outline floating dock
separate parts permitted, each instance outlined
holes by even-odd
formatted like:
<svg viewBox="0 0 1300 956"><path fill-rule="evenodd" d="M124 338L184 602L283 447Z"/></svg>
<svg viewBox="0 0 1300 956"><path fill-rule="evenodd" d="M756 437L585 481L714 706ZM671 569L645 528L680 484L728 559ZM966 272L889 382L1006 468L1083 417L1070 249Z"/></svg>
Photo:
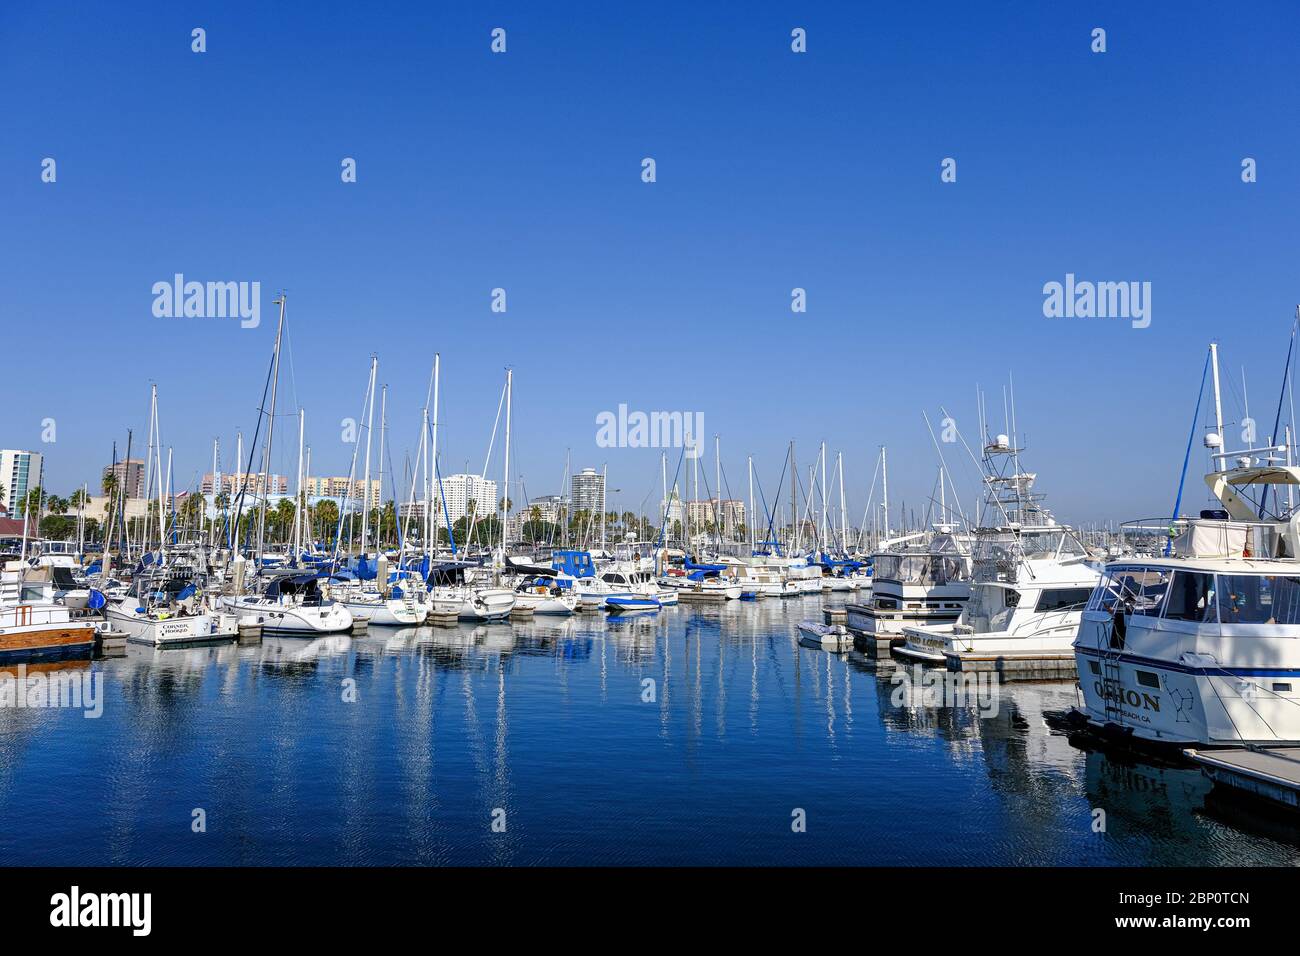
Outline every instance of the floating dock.
<svg viewBox="0 0 1300 956"><path fill-rule="evenodd" d="M1003 681L1028 681L1074 679L1078 674L1073 650L1067 655L1059 653L989 653L944 651L947 670L955 672L996 672Z"/></svg>
<svg viewBox="0 0 1300 956"><path fill-rule="evenodd" d="M1184 750L1184 755L1199 765L1206 776L1215 783L1293 809L1300 809L1300 747L1259 747L1243 746L1210 751Z"/></svg>
<svg viewBox="0 0 1300 956"><path fill-rule="evenodd" d="M724 603L727 599L725 593L717 591L696 591L684 588L678 590L678 597L680 602L709 603Z"/></svg>

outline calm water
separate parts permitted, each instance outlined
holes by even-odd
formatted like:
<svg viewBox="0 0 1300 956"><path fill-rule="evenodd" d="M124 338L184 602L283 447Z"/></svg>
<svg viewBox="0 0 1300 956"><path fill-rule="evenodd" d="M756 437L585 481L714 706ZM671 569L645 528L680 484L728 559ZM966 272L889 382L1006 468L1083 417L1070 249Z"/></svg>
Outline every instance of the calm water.
<svg viewBox="0 0 1300 956"><path fill-rule="evenodd" d="M894 707L894 684L859 654L832 655L797 644L796 621L820 616L820 599L669 608L657 616L622 619L585 616L525 624L412 629L316 641L268 638L261 646L159 651L130 647L126 657L86 665L104 676L104 716L88 720L78 711L0 710L0 864L1113 864L1290 863L1300 858L1300 828L1223 802L1196 770L1129 761L1077 748L1046 726L1042 715L1074 703L1072 684L1004 686L997 716L979 719L973 709ZM1092 808L1106 810L1106 833L1092 832ZM806 811L806 833L791 832L793 809ZM206 812L206 833L191 831L194 809ZM491 830L496 810L504 811L505 833Z"/></svg>

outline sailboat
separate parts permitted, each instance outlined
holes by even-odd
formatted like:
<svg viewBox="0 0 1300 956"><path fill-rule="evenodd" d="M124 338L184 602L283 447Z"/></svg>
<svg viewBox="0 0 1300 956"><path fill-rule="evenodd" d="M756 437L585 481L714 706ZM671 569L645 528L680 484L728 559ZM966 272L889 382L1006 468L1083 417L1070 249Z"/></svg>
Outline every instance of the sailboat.
<svg viewBox="0 0 1300 956"><path fill-rule="evenodd" d="M286 296L282 292L274 302L280 307L270 378L270 408L267 418L267 437L263 452L263 467L253 579L248 580L247 560L238 552L232 562L232 573L227 583L229 590L219 599L222 609L236 616L241 622L246 619L260 623L265 636L313 636L350 631L354 622L353 615L346 607L329 599L320 587L321 573L315 570L307 571L277 562L267 561L264 546L266 506L269 493L269 473L273 443L281 348L285 318ZM234 528L239 529L238 512L234 520ZM241 508L245 489L240 487Z"/></svg>

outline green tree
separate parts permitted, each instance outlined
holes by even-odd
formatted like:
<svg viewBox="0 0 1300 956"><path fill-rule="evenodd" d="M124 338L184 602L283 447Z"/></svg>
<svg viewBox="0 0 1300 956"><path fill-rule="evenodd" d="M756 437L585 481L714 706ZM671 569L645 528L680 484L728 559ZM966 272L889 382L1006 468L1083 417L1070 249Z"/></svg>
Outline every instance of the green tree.
<svg viewBox="0 0 1300 956"><path fill-rule="evenodd" d="M40 520L39 529L41 536L53 540L67 540L75 531L75 519L62 514L49 514Z"/></svg>

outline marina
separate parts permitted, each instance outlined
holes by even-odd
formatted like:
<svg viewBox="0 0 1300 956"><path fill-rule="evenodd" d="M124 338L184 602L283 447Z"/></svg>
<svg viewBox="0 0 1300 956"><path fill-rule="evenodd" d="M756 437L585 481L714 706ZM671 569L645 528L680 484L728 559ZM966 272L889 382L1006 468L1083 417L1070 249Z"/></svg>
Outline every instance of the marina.
<svg viewBox="0 0 1300 956"><path fill-rule="evenodd" d="M1300 848L1300 296L1294 258L1298 158L1293 3L1264 0L1244 14L1212 4L818 4L283 4L162 5L23 5L0 20L8 119L0 163L4 413L0 415L0 866L12 928L99 942L192 939L200 901L269 900L210 920L212 940L328 942L424 928L434 899L470 923L530 925L563 889L627 933L626 901L699 886L809 904L864 893L896 921L987 920L1037 939L1135 929L1284 929ZM382 914L315 913L364 886Z"/></svg>
<svg viewBox="0 0 1300 956"><path fill-rule="evenodd" d="M102 676L103 715L94 721L67 709L0 709L0 858L8 863L268 865L475 864L1098 865L1289 865L1299 849L1287 820L1225 798L1193 762L1147 758L1080 743L1048 721L1077 701L1069 682L1005 684L996 714L907 700L895 674L854 652L830 653L800 645L797 624L819 608L819 597L791 601L684 604L651 617L535 617L531 622L370 630L364 637L264 638L260 645L157 650L132 643L124 657L80 665ZM49 806L39 842L24 835L26 806ZM206 809L207 833L189 831L194 808ZM806 811L807 832L791 832L791 812ZM1092 830L1095 807L1107 808L1106 833ZM503 835L490 830L497 807L510 821ZM939 798L944 814L915 812ZM355 681L356 700L344 702L345 681Z"/></svg>

